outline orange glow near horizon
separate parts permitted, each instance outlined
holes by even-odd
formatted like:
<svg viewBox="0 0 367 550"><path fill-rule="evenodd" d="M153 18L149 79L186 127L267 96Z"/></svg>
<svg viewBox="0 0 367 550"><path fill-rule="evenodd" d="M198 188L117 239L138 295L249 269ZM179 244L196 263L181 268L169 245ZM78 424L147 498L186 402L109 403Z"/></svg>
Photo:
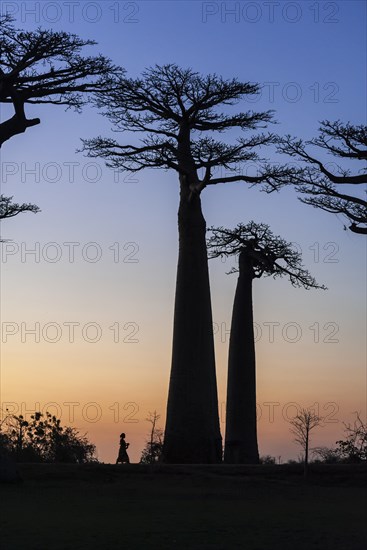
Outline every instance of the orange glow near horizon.
<svg viewBox="0 0 367 550"><path fill-rule="evenodd" d="M135 144L146 137L137 133L112 131L112 122L89 103L78 113L57 105L25 104L27 118L39 118L41 123L6 141L1 149L1 193L19 203L37 204L41 211L35 215L28 213L1 221L0 266L0 406L28 415L48 407L61 416L62 424L74 426L96 445L100 461L115 462L121 431L126 433L131 460L137 463L151 425L145 420L151 410L161 414L159 425L164 428L171 359L175 288L178 252L177 212L180 192L177 172L172 169L145 169L132 174L108 168L102 158L90 158L79 152L84 138L109 137L124 145ZM138 78L147 67L175 63L204 75L212 74L246 83L259 83L259 94L223 107L225 113L274 111L274 122L258 132L290 135L305 142L317 138L321 119L359 126L366 120L365 81L366 2L351 2L318 2L289 2L289 10L283 10L280 2L249 2L238 19L233 12L242 2L138 2L135 24L127 24L129 2L89 2L91 10L83 9L83 2L48 2L50 10L42 10L42 2L4 2L13 8L16 28L32 31L39 27L68 32L97 43L81 54L105 56L126 69L128 78ZM253 283L253 305L255 322L259 453L280 456L282 461L297 457L300 449L293 443L286 418L299 407L313 407L326 418L324 426L314 432L312 445L333 445L343 434L343 422L352 422L354 410L366 416L366 249L364 236L348 231L349 220L300 202L292 184L274 193L261 192L259 186L240 181L206 185L201 194L203 215L208 226L233 228L240 223L263 223L302 253L303 265L327 291L295 288L285 279L261 278ZM235 260L211 259L209 265L221 431L224 437L228 344L236 275L227 276ZM296 160L278 153L275 144L258 148L255 152L272 167ZM239 137L251 140L257 131L243 132L236 127L218 133L204 134L231 146ZM362 167L318 149L319 160L359 174ZM254 161L233 166L233 173L255 174ZM2 116L13 116L12 104L2 104ZM204 20L202 7L219 9ZM99 6L102 20L88 20ZM213 174L227 173L227 168L213 167ZM190 39L177 29L190 29ZM62 17L54 18L57 3ZM76 9L72 19L68 5ZM195 132L195 140L205 133Z"/></svg>
<svg viewBox="0 0 367 550"><path fill-rule="evenodd" d="M90 441L96 444L99 459L104 462L115 462L118 446L119 434L124 430L130 443L129 454L132 462L138 462L150 428L146 419L150 411L156 410L161 416L159 426L164 429L169 375L169 354L157 354L162 363L155 361L147 367L143 366L151 355L146 348L140 351L137 358L134 351L126 351L123 364L120 357L110 354L108 369L102 366L101 358L105 356L106 350L104 346L99 350L95 347L87 354L83 354L83 363L78 365L79 354L64 347L56 351L42 349L41 344L21 346L15 344L3 349L2 372L3 387L2 394L2 409L8 408L10 413L21 414L28 418L35 410L48 411L62 418L62 424L76 427L82 434L87 433ZM258 345L257 376L258 429L259 448L262 455L281 456L282 461L297 457L300 451L292 441L288 421L294 415L298 407L311 407L326 420L322 426L313 433L313 446L332 446L343 434L343 422L352 422L354 410L363 413L365 380L357 376L361 369L353 368L352 357L348 372L336 364L334 352L324 367L314 370L310 379L309 363L312 354L295 364L294 357L298 353L295 347L284 347L276 353L275 347ZM223 439L225 434L226 366L227 344L217 343L218 394L220 425ZM23 368L28 358L27 369Z"/></svg>

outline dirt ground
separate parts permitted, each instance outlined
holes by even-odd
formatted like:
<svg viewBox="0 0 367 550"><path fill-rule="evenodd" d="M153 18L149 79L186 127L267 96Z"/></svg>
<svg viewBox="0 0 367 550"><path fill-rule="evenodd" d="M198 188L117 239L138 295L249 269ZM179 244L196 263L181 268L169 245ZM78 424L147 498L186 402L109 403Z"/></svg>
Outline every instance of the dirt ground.
<svg viewBox="0 0 367 550"><path fill-rule="evenodd" d="M0 486L1 503L0 536L2 550L47 550L180 549L313 550L361 550L366 548L367 532L365 525L367 496L366 486L367 470L365 466L333 466L321 465L312 469L309 479L305 481L300 466L193 466L91 465L28 465L18 465L23 482L17 484Z"/></svg>

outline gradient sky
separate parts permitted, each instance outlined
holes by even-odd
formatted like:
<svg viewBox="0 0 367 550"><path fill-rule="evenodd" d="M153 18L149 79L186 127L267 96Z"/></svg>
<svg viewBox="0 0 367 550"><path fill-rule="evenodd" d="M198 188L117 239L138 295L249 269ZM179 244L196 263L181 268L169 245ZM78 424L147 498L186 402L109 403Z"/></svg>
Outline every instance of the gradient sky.
<svg viewBox="0 0 367 550"><path fill-rule="evenodd" d="M40 116L41 124L7 142L1 151L2 193L14 196L14 200L39 204L42 213L24 215L2 222L1 237L11 241L2 245L1 268L1 402L17 413L47 408L61 414L64 423L76 426L96 444L101 461L115 461L120 433L126 431L132 461L138 461L149 426L145 419L149 411L158 410L163 428L169 376L177 248L178 183L176 173L148 170L136 175L114 174L101 163L75 152L81 145L80 138L110 134L110 123L89 106L80 114L54 106L29 106L28 116ZM106 2L3 2L2 10L13 11L19 27L62 29L99 42L90 52L101 52L126 68L130 76L137 76L146 66L174 62L182 66L262 84L263 90L256 102L246 102L242 109L274 110L278 125L271 130L308 139L315 136L321 119L366 123L366 3L361 1L315 2L230 2L172 1ZM252 220L268 223L274 232L300 246L306 266L328 291L295 289L285 280L265 279L254 283L254 309L257 337L257 361L260 453L281 456L283 460L299 455L286 422L299 406L314 406L327 421L314 435L313 445L331 445L343 434L343 421L352 421L354 410L366 415L366 296L365 287L366 257L365 238L343 230L344 220L300 203L291 188L269 195L239 183L205 189L201 197L208 225L232 226ZM210 266L221 426L224 437L226 368L230 322L236 275L227 276L231 263L211 259ZM280 156L268 150L269 160L280 161ZM34 328L40 340L26 330Z"/></svg>

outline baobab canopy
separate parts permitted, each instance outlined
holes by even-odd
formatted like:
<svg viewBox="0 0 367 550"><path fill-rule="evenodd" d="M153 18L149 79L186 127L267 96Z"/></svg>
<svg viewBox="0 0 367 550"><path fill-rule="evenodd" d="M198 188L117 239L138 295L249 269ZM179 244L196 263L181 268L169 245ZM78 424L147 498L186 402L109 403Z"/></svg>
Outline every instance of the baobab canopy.
<svg viewBox="0 0 367 550"><path fill-rule="evenodd" d="M293 286L297 287L326 289L324 285L319 286L309 272L303 266L300 252L289 242L280 237L273 234L268 225L251 221L245 225L240 223L233 229L209 227L211 235L207 242L210 258L238 255L244 254L251 258L253 278L259 278L263 276L282 277L287 276ZM239 268L235 265L229 273L239 272Z"/></svg>

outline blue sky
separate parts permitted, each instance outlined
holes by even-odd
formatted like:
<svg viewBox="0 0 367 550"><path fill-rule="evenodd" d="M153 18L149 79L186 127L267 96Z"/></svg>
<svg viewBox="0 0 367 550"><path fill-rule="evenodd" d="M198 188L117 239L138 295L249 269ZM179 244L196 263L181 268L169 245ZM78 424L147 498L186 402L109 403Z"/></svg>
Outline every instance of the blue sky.
<svg viewBox="0 0 367 550"><path fill-rule="evenodd" d="M136 459L144 441L146 411L157 408L164 418L169 371L177 245L176 213L178 204L177 176L171 172L146 171L134 176L114 174L101 163L76 153L81 138L110 134L110 123L89 106L81 115L52 106L30 106L27 115L41 116L41 124L7 142L1 152L2 192L20 201L32 201L42 208L41 214L20 216L2 223L2 238L13 239L5 262L2 254L2 322L33 323L95 322L103 328L101 341L91 345L78 332L75 343L70 343L64 332L59 342L33 344L31 336L21 343L21 330L2 345L2 400L19 403L78 401L103 403L104 413L113 402L139 404L139 422L123 428L130 432ZM52 2L2 2L10 10L17 8L17 26L30 29L39 26L66 30L99 42L90 52L101 52L126 68L130 76L137 76L146 66L173 62L205 73L212 72L263 85L257 102L244 102L240 109L274 110L278 124L270 129L280 134L289 133L307 139L315 136L321 119L366 123L366 4L362 2L273 2L274 13L267 2L154 2L106 2L75 2L73 21L66 3L60 2L58 12ZM251 220L268 223L274 232L302 247L305 264L320 282L330 288L327 292L295 290L285 281L262 280L255 283L255 319L263 334L257 343L259 402L296 402L302 405L338 403L338 424L327 425L322 436L329 441L355 409L365 412L365 243L362 237L343 230L343 219L300 204L291 188L269 196L241 183L204 190L202 197L207 224L230 226ZM226 355L235 277L226 275L228 265L212 260L210 264L220 400L225 399ZM276 428L262 418L260 422L260 448L263 453L296 455L283 416ZM78 425L86 426L98 444L102 460L111 460L115 451L113 438L119 429L106 411L103 423L89 424L79 414ZM138 342L112 343L114 323L138 325ZM292 325L287 338L288 323L297 323L303 332L299 341L292 343ZM268 340L269 322L275 322L275 343ZM67 243L75 243L75 262L70 261ZM40 251L39 262L24 250L33 248ZM279 160L274 151L264 152L273 161ZM121 328L123 337L130 335L131 327ZM98 262L90 261L94 253L102 255ZM316 326L322 341L315 343ZM61 252L59 262L50 260ZM117 246L121 255L115 262Z"/></svg>

